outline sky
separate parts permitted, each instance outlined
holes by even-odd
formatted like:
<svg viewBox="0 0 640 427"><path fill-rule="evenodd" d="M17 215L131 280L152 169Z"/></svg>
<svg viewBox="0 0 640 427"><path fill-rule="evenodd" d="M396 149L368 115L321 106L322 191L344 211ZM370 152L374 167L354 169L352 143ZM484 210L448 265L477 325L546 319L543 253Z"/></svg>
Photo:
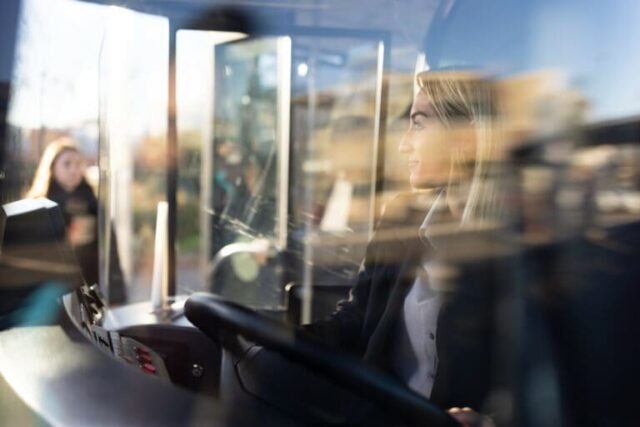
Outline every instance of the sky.
<svg viewBox="0 0 640 427"><path fill-rule="evenodd" d="M430 65L448 66L462 64L487 70L499 76L504 76L544 69L556 70L563 74L573 87L579 89L589 101L591 119L595 121L640 114L640 55L636 54L640 39L640 2L636 0L613 0L609 1L591 0L545 0L527 1L497 0L489 1L459 0L449 14L449 28L441 32L432 44L439 47L431 57ZM427 59L430 50L427 46Z"/></svg>

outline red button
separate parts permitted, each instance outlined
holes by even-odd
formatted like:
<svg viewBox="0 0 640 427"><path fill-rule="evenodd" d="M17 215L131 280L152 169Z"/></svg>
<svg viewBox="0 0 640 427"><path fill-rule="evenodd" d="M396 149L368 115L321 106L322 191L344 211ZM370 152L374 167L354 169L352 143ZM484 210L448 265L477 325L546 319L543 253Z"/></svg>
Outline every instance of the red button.
<svg viewBox="0 0 640 427"><path fill-rule="evenodd" d="M137 356L138 360L144 363L152 363L153 361L150 355L146 354L138 354Z"/></svg>
<svg viewBox="0 0 640 427"><path fill-rule="evenodd" d="M156 367L149 363L146 363L141 366L144 371L149 373L154 374L156 373Z"/></svg>
<svg viewBox="0 0 640 427"><path fill-rule="evenodd" d="M144 348L140 347L135 347L134 345L134 351L139 354L143 354L148 355L149 353L149 351Z"/></svg>

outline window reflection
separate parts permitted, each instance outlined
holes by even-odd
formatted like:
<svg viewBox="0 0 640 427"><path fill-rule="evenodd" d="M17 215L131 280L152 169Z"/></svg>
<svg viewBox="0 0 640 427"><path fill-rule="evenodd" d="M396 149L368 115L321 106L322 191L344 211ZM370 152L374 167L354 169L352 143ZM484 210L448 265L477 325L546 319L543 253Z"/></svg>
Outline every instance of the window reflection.
<svg viewBox="0 0 640 427"><path fill-rule="evenodd" d="M276 227L279 153L277 135L278 76L277 61L277 38L251 41L244 41L218 46L216 50L216 104L214 108L213 199L213 211L223 221L235 221L237 226L243 227L250 234L276 238ZM214 252L226 243L226 239L218 240L214 236Z"/></svg>

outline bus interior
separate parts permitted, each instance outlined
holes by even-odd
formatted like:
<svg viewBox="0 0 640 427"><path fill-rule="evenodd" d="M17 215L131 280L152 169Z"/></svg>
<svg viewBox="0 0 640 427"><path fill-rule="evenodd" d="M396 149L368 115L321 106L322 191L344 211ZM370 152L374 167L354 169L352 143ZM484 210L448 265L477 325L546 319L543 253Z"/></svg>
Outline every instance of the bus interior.
<svg viewBox="0 0 640 427"><path fill-rule="evenodd" d="M284 426L309 425L459 425L451 406L470 407L481 416L478 426L634 425L640 349L632 334L640 292L640 63L632 52L640 38L640 4L626 1L320 0L4 0L0 6L0 330L0 425L139 425ZM66 223L67 207L60 202L26 196L46 146L61 138L73 139L84 159L84 178L97 200L93 219ZM420 363L399 356L409 299L422 279L443 301L431 333L417 341L434 360L426 395L400 378ZM418 98L432 87L445 87L466 102L463 108L446 98L441 113L432 93L423 155L408 147L419 128ZM95 231L97 277L89 280L76 247L79 223ZM409 262L420 264L398 301L391 271ZM337 320L341 345L321 339L313 331ZM433 184L416 181L421 162L432 165ZM444 152L449 160L440 176L434 172ZM361 329L349 337L346 330L360 321ZM367 300L363 311L348 311Z"/></svg>

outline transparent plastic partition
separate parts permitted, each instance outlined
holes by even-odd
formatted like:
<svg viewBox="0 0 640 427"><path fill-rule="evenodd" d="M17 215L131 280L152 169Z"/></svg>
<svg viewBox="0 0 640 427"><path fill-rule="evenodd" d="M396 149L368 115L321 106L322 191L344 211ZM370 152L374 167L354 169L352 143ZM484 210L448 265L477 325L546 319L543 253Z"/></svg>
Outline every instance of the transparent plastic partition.
<svg viewBox="0 0 640 427"><path fill-rule="evenodd" d="M167 190L166 169L168 100L167 96L169 47L168 42L169 26L166 18L115 7L102 9L105 24L98 58L99 130L99 157L100 179L99 202L100 209L99 222L101 283L109 289L108 294L117 295L117 302L139 302L150 299L152 274L154 233L157 203L166 199Z"/></svg>
<svg viewBox="0 0 640 427"><path fill-rule="evenodd" d="M382 159L379 154L385 131L383 93L386 83L383 79L385 48L384 34L349 35L349 31L333 30L325 33L251 37L241 33L181 30L177 35L178 138L177 285L178 293L204 289L255 307L278 310L285 308L285 286L290 283L298 285L346 284L357 271L376 218Z"/></svg>

